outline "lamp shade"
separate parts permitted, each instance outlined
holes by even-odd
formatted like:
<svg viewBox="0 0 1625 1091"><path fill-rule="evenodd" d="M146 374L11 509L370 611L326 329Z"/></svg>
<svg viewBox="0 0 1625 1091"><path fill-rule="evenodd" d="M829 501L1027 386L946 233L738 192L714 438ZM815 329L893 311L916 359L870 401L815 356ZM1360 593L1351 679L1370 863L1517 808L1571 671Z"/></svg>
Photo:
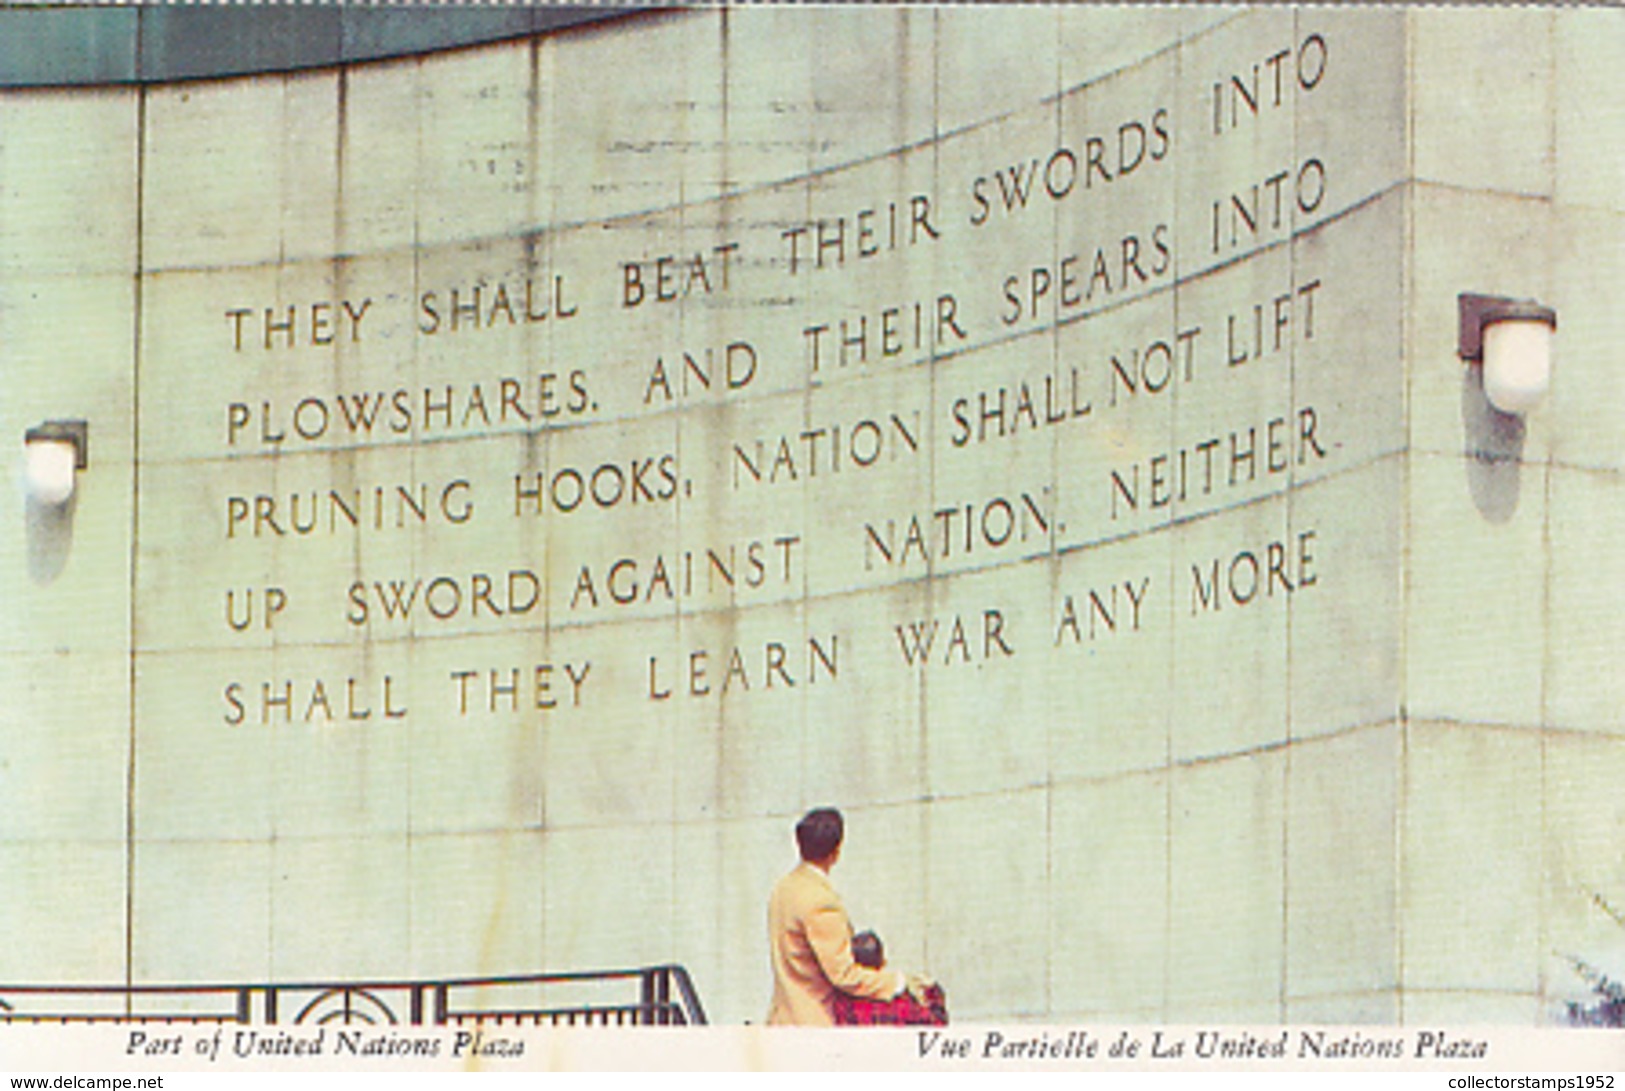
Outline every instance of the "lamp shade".
<svg viewBox="0 0 1625 1091"><path fill-rule="evenodd" d="M1496 409L1509 414L1525 414L1540 402L1549 388L1551 371L1552 325L1538 318L1509 317L1489 322L1483 329L1483 374L1485 395Z"/></svg>
<svg viewBox="0 0 1625 1091"><path fill-rule="evenodd" d="M26 446L26 478L29 495L42 504L54 506L63 504L72 496L75 484L75 473L78 455L75 443L70 439L36 439L30 439Z"/></svg>

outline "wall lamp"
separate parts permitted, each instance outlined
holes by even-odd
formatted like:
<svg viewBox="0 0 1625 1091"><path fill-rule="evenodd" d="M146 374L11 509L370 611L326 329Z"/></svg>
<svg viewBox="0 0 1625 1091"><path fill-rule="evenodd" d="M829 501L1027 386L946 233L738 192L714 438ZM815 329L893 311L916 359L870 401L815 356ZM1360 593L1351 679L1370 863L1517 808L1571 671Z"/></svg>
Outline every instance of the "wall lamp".
<svg viewBox="0 0 1625 1091"><path fill-rule="evenodd" d="M1491 404L1504 414L1523 415L1538 405L1550 386L1551 346L1557 323L1555 310L1534 301L1463 293L1459 297L1459 354L1463 360L1483 364L1483 388Z"/></svg>
<svg viewBox="0 0 1625 1091"><path fill-rule="evenodd" d="M72 497L76 482L76 472L88 466L88 424L82 420L46 421L25 433L27 489L29 494L36 502L50 506L62 506Z"/></svg>

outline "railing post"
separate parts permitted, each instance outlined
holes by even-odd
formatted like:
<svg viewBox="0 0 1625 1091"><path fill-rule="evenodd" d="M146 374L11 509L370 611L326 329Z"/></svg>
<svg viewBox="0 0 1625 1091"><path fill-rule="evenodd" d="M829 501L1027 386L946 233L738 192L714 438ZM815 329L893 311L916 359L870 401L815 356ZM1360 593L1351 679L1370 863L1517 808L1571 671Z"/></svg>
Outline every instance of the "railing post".
<svg viewBox="0 0 1625 1091"><path fill-rule="evenodd" d="M655 1012L655 991L654 970L646 969L641 972L640 979L640 1002L637 1023L647 1025L656 1023L657 1018Z"/></svg>
<svg viewBox="0 0 1625 1091"><path fill-rule="evenodd" d="M435 986L435 1025L446 1025L448 1012L448 986L443 984Z"/></svg>
<svg viewBox="0 0 1625 1091"><path fill-rule="evenodd" d="M681 999L681 1007L684 1014L684 1022L693 1025L705 1025L707 1021L703 1007L685 968L680 965L675 965L670 968Z"/></svg>

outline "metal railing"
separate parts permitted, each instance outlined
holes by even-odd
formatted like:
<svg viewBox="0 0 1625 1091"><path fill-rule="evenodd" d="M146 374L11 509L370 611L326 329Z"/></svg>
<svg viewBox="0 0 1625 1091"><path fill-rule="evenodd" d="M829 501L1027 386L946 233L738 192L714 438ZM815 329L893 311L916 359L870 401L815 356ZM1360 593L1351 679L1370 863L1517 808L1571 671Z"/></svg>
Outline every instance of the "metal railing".
<svg viewBox="0 0 1625 1091"><path fill-rule="evenodd" d="M0 1023L87 1023L110 1022L229 1023L280 1025L484 1025L677 1026L706 1024L705 1014L687 970L678 964L635 969L436 980L223 985L38 986L0 984ZM637 993L631 998L605 997L600 994L635 983Z"/></svg>

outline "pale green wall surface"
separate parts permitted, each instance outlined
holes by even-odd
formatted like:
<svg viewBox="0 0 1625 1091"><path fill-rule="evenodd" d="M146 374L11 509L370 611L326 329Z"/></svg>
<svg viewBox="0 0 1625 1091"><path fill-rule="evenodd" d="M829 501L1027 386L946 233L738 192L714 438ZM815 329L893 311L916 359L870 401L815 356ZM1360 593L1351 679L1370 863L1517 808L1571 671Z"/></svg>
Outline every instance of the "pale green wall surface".
<svg viewBox="0 0 1625 1091"><path fill-rule="evenodd" d="M893 960L947 985L955 1019L1548 1024L1583 998L1568 956L1611 965L1625 938L1592 896L1625 904L1615 285L1625 233L1616 137L1625 121L1606 91L1611 62L1625 54L1617 12L1038 8L779 9L646 16L569 33L374 65L139 88L15 90L0 95L0 435L15 439L14 487L0 491L0 985L431 978L682 962L714 1020L760 1021L771 989L763 914L805 808L838 804L849 819L836 876L858 926L877 928ZM1456 357L1456 294L1535 296L1558 310L1557 364L1550 398L1522 426L1488 409L1475 374ZM90 420L90 464L65 515L23 498L21 434L57 417ZM708 261L705 291L625 306L625 265L669 255ZM576 468L625 476L616 504L537 514L522 490ZM683 357L749 343L756 369L737 389L682 388ZM486 318L500 284L521 321L450 331L451 291L480 290ZM790 270L787 230L846 217L846 261L817 268L814 227ZM1006 212L995 174L1036 161L1035 189ZM502 420L504 399L540 409L539 373L554 373L557 414ZM840 362L839 327L867 315L868 359ZM358 438L342 423L356 396L381 398L379 424ZM296 309L295 347L263 337L264 308ZM1051 274L1038 310L1012 312L1006 282L1028 291L1038 266ZM409 623L381 616L390 580L421 597ZM1005 398L1011 432L980 437L979 399ZM909 664L909 625L939 626L926 665ZM732 589L709 576L707 552L730 549L741 578ZM328 496L388 502L349 527ZM426 490L425 515L401 508L394 489ZM294 685L287 709L262 701L261 685ZM930 231L911 231L911 197L925 195ZM650 596L657 559L679 594ZM476 617L473 578L489 576L492 598ZM657 358L672 377L670 401L650 381ZM522 321L524 282L546 321ZM285 596L265 627L265 588Z"/></svg>

